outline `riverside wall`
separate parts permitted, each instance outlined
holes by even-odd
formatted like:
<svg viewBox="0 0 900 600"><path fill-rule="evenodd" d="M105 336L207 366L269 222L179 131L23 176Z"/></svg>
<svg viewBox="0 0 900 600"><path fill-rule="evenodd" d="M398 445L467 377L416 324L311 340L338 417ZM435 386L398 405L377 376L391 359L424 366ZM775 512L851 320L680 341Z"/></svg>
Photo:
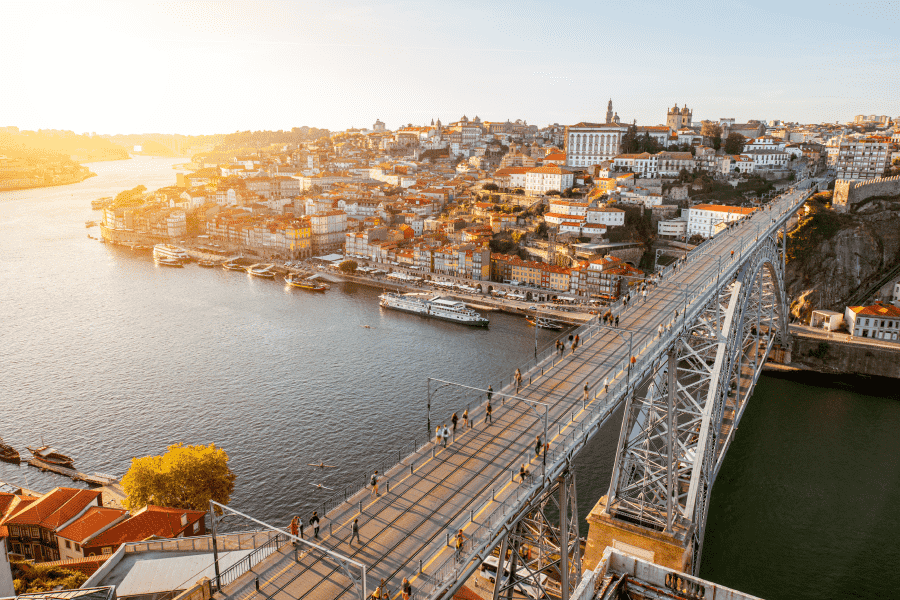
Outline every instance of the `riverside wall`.
<svg viewBox="0 0 900 600"><path fill-rule="evenodd" d="M840 338L799 333L795 331L791 333L792 342L791 353L788 365L796 368L832 374L854 374L895 378L900 379L900 344L876 344L859 341L840 334ZM777 363L778 357L773 357Z"/></svg>
<svg viewBox="0 0 900 600"><path fill-rule="evenodd" d="M891 196L900 194L900 175L891 177L868 180L836 180L832 203L833 208L839 212L847 212L852 205L875 196Z"/></svg>

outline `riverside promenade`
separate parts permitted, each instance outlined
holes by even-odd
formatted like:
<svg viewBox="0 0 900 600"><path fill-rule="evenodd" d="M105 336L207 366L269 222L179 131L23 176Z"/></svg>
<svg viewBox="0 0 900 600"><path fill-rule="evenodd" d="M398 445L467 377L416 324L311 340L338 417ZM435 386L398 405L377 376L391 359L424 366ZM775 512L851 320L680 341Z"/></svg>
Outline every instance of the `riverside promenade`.
<svg viewBox="0 0 900 600"><path fill-rule="evenodd" d="M685 323L687 313L696 314L719 285L735 276L745 255L780 227L810 194L800 189L789 192L694 250L687 258L664 270L647 289L647 296L634 292L627 308L620 302L612 310L620 319L620 328L601 327L595 320L576 330L583 344L560 355L551 349L522 367L523 387L519 390L507 379L494 387L492 420L486 422L486 393L474 382L458 382L472 392L467 404L474 424L471 428L460 427L446 448L432 440L398 451L399 462L380 477L378 497L365 487L323 508L320 538L295 550L289 543L231 581L223 581L217 598L335 599L360 597L362 590L350 579L361 574L352 567L346 570L326 550L365 566L365 590L369 595L383 578L392 599L397 597L402 578L410 579L416 599L444 597L472 573L504 527L555 477L651 371L655 359L670 346ZM466 541L458 561L450 538L461 530ZM353 519L359 519L361 541L350 543ZM533 476L521 483L517 475L523 463ZM449 423L450 414L434 416L434 424ZM364 473L359 483L367 482L371 473ZM462 403L456 410L460 416L467 405ZM538 441L542 447L539 455L534 451Z"/></svg>

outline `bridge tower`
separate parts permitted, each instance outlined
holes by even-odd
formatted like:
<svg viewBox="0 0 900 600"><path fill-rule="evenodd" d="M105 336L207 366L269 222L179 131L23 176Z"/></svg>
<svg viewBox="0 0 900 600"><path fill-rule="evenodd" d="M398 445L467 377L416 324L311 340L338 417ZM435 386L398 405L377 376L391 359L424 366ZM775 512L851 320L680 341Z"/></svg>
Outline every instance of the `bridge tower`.
<svg viewBox="0 0 900 600"><path fill-rule="evenodd" d="M788 307L783 286L785 258L782 233L761 240L749 254L733 259L744 261L732 279L718 282L709 301L677 319L668 350L657 357L648 376L632 390L626 399L623 421L609 490L588 516L590 532L584 561L589 569L595 566L607 545L668 567L696 575L700 564L708 507L714 482L767 357L775 344L788 345ZM691 290L683 289L686 299Z"/></svg>

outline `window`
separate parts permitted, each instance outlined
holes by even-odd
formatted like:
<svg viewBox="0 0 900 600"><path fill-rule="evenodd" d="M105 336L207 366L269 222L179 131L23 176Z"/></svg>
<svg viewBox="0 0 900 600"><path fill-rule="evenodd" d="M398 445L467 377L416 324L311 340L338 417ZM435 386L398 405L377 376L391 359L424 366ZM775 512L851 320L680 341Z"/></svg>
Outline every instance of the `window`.
<svg viewBox="0 0 900 600"><path fill-rule="evenodd" d="M81 548L80 545L76 543L75 546L75 551L81 552Z"/></svg>
<svg viewBox="0 0 900 600"><path fill-rule="evenodd" d="M108 555L112 553L112 549L111 546L104 546L101 551L103 555Z"/></svg>
<svg viewBox="0 0 900 600"><path fill-rule="evenodd" d="M71 543L69 540L65 540L65 545L67 549L71 549Z"/></svg>

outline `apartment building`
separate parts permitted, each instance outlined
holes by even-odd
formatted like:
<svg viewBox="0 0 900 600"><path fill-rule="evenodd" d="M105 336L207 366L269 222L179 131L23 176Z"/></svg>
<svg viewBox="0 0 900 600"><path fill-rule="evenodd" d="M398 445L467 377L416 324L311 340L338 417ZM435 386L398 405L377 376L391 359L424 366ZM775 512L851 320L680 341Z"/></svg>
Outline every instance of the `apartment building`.
<svg viewBox="0 0 900 600"><path fill-rule="evenodd" d="M889 341L900 341L900 307L880 302L875 304L870 306L848 306L845 310L845 321L852 336Z"/></svg>
<svg viewBox="0 0 900 600"><path fill-rule="evenodd" d="M895 145L887 137L870 137L841 140L835 163L836 178L841 179L873 179L883 176L886 169L890 164L891 155Z"/></svg>
<svg viewBox="0 0 900 600"><path fill-rule="evenodd" d="M716 226L721 223L728 223L736 221L748 216L757 209L753 208L706 204L701 204L688 209L687 236L699 235L708 239L716 233Z"/></svg>

